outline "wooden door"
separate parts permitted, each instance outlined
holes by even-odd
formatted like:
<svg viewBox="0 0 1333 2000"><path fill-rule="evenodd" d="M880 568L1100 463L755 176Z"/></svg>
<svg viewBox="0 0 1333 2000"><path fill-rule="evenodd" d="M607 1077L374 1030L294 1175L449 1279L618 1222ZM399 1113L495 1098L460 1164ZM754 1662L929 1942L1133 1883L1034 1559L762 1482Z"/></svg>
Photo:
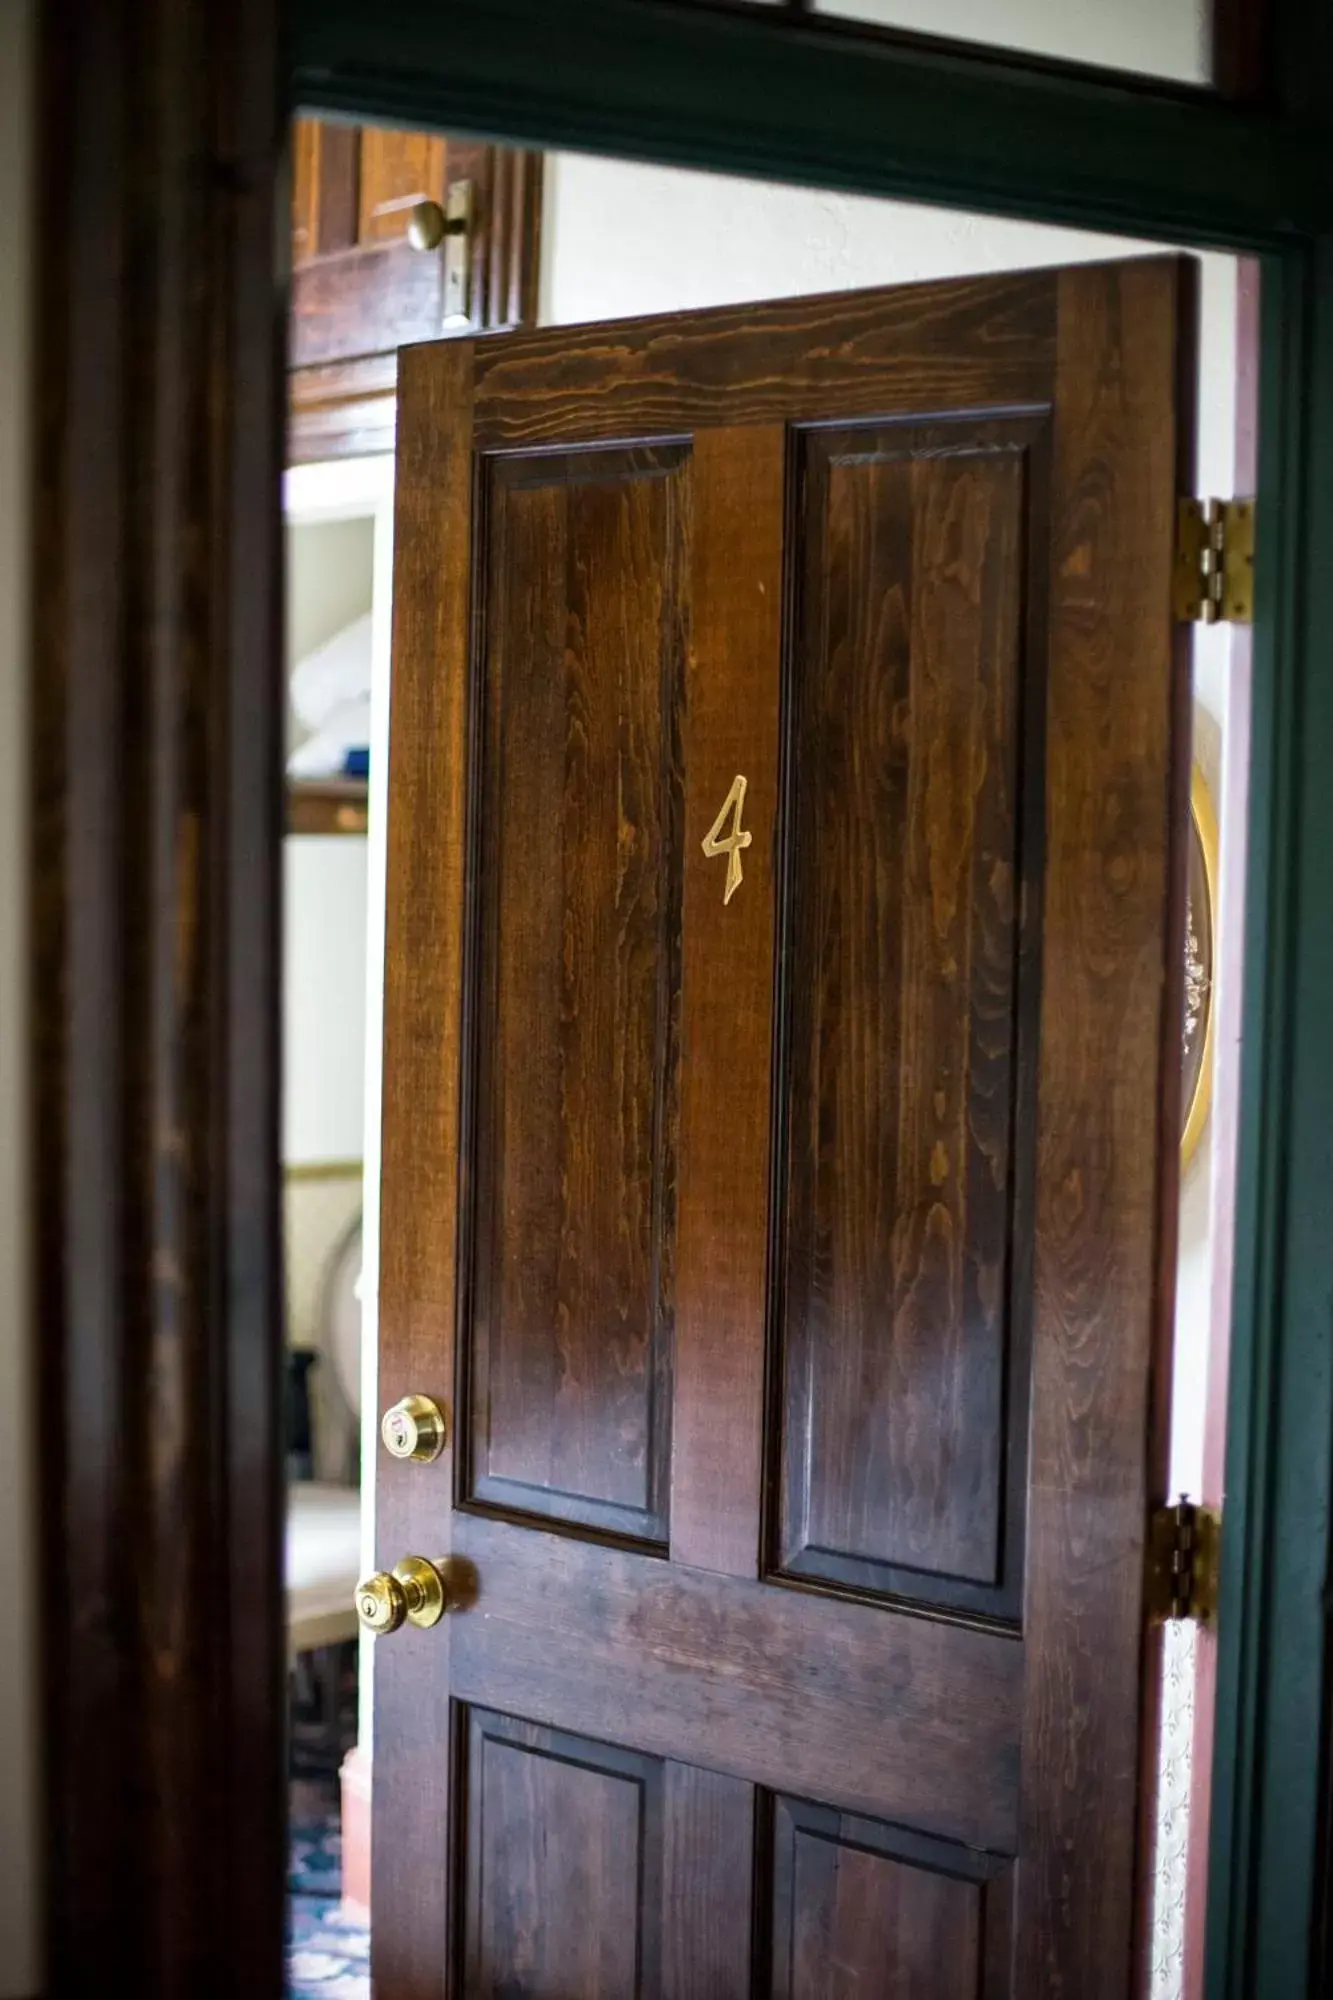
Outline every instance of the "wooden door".
<svg viewBox="0 0 1333 2000"><path fill-rule="evenodd" d="M1189 365L1189 267L1161 258L422 347L403 357L394 645L380 1375L383 1403L424 1391L450 1407L450 1448L434 1465L382 1461L377 1488L379 1558L439 1558L457 1602L437 1628L382 1639L376 1654L374 1953L381 2000L448 1995L667 2000L1122 2000L1130 1992L1144 1690L1143 1525L1158 1474L1151 1390L1179 1066L1172 811L1184 673L1169 620L1173 513L1185 433L1176 391Z"/></svg>

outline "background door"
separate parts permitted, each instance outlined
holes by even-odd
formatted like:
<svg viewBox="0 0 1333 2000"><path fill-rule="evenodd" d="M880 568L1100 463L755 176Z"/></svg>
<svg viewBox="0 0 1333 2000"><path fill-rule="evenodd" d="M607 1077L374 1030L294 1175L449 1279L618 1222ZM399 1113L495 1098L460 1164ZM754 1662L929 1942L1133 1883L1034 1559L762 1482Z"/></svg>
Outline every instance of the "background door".
<svg viewBox="0 0 1333 2000"><path fill-rule="evenodd" d="M1191 364L1188 266L1167 258L410 349L401 365L387 983L380 1379L384 1401L426 1391L450 1409L450 1448L432 1465L382 1461L377 1496L381 1560L440 1558L458 1605L434 1630L397 1633L377 1656L374 1954L383 1995L903 1995L918 2000L1123 1996L1129 1991L1141 1733L1143 1532L1157 1474L1152 1382L1163 1228L1178 1133L1174 799L1183 809L1185 667L1169 619L1174 502L1188 438L1175 398Z"/></svg>

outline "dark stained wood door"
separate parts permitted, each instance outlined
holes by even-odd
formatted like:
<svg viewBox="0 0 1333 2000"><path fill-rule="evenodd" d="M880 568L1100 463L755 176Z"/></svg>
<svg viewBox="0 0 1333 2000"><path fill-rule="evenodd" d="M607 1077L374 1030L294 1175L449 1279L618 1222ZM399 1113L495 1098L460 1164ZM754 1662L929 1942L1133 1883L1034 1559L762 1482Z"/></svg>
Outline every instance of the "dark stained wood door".
<svg viewBox="0 0 1333 2000"><path fill-rule="evenodd" d="M439 1558L459 1602L438 1627L380 1640L376 1657L374 1954L380 2000L469 1995L550 2000L1122 2000L1131 1990L1145 1664L1142 1542L1157 1475L1152 1378L1176 1119L1175 838L1183 668L1169 616L1174 496L1188 428L1176 399L1190 362L1190 267L1160 258L417 348L403 356L395 601L380 1368L382 1402L425 1391L450 1407L450 1448L435 1464L380 1463L378 1553Z"/></svg>

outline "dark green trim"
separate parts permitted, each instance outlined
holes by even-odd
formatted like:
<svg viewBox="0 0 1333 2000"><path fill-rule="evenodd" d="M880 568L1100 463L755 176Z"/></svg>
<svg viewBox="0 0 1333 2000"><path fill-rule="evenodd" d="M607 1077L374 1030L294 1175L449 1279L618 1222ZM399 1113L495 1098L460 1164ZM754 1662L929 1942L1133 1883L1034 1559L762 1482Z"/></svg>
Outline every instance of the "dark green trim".
<svg viewBox="0 0 1333 2000"><path fill-rule="evenodd" d="M1326 1656L1325 1592L1333 1446L1333 799L1333 563L1333 240L1327 239L1268 272L1264 317L1261 506L1251 829L1234 1351L1229 1421L1225 1562L1210 1933L1210 2000L1246 2000L1318 1990L1308 1960L1316 1900Z"/></svg>
<svg viewBox="0 0 1333 2000"><path fill-rule="evenodd" d="M291 25L296 101L304 108L507 137L538 146L581 147L928 199L1177 240L1252 248L1333 223L1333 166L1318 140L1264 112L1226 104L1207 93L1158 88L994 58L983 61L925 43L829 32L817 23L634 0L406 0L367 9L362 0L295 0Z"/></svg>
<svg viewBox="0 0 1333 2000"><path fill-rule="evenodd" d="M1325 1601L1333 1440L1333 592L1333 152L1301 124L1195 95L820 31L815 27L639 0L378 0L294 0L292 101L308 108L936 201L1148 237L1266 251L1258 590L1242 1110L1207 1990L1210 2000L1295 2000L1308 1990L1316 1905L1317 1810L1326 1667ZM1324 0L1276 0L1279 89L1313 118L1329 116L1306 61Z"/></svg>
<svg viewBox="0 0 1333 2000"><path fill-rule="evenodd" d="M1292 1258L1294 1243L1313 1226L1328 1245L1327 1183L1295 1173L1298 1054L1308 1079L1308 1111L1328 1103L1327 1055L1307 1039L1321 1009L1312 989L1299 862L1303 811L1321 808L1327 821L1333 712L1322 717L1316 608L1321 537L1310 517L1311 479L1328 476L1330 397L1318 380L1333 381L1332 322L1317 307L1327 251L1269 259L1264 280L1256 629L1242 1079L1242 1134L1236 1206L1235 1330L1232 1344L1211 1894L1208 2000L1301 1993L1305 1987L1317 1830L1324 1646L1322 1592L1331 1436L1327 1301L1312 1308ZM1333 981L1322 978L1322 1022L1333 1018Z"/></svg>

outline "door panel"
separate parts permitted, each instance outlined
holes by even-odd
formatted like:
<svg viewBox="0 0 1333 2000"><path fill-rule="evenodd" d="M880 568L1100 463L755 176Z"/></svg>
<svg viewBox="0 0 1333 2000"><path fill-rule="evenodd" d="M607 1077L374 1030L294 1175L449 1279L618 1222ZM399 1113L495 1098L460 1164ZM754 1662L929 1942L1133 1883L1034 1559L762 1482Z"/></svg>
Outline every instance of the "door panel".
<svg viewBox="0 0 1333 2000"><path fill-rule="evenodd" d="M902 1994L921 2000L1125 2000L1130 1990L1141 1702L1143 1537L1159 1463L1149 1395L1158 1323L1159 1218L1171 1191L1178 1035L1171 809L1185 677L1169 617L1174 492L1189 433L1175 400L1189 352L1190 269L1169 258L408 350L399 456L380 1322L382 1398L431 1392L458 1417L449 1449L431 1466L383 1462L376 1492L381 1561L421 1552L444 1564L457 1607L437 1629L390 1639L376 1670L376 1979L391 2000L441 1993Z"/></svg>
<svg viewBox="0 0 1333 2000"><path fill-rule="evenodd" d="M908 1616L886 1616L882 1608L791 1588L729 1579L638 1553L459 1511L453 1522L453 1565L476 1604L453 1618L449 1635L451 1689L458 1698L623 1742L782 1790L790 1788L995 1852L1014 1853L1019 1832L1018 1733L1024 1693L1022 1647L1012 1635ZM420 1650L413 1632L399 1651Z"/></svg>
<svg viewBox="0 0 1333 2000"><path fill-rule="evenodd" d="M775 1803L772 1866L772 1992L775 2000L982 2000L1010 1992L1007 1968L1013 1865L980 1852L922 1839L896 1828L781 1796Z"/></svg>
<svg viewBox="0 0 1333 2000"><path fill-rule="evenodd" d="M406 214L421 200L442 201L445 192L446 142L435 135L367 125L361 132L357 243L364 245L380 242L397 242L402 238Z"/></svg>
<svg viewBox="0 0 1333 2000"><path fill-rule="evenodd" d="M575 1994L594 2000L623 2000L660 1990L660 1898L663 1834L663 1766L657 1759L474 1709L468 1717L467 1766L466 1993L478 1996L539 1995L544 2000L564 2000Z"/></svg>
<svg viewBox="0 0 1333 2000"><path fill-rule="evenodd" d="M794 668L791 844L794 878L787 962L792 1017L788 1047L784 1297L783 1568L801 1574L1008 1617L1018 1615L1018 1508L1005 1509L1006 1469L1021 1479L1023 1402L1006 1424L1006 1365L1011 1344L1025 1350L1027 1301L1011 1298L1010 1230L1031 1228L1026 1210L1013 1215L1015 1086L1037 1026L1034 1009L1019 1017L1021 825L1040 810L1040 771L1021 755L1020 682L1039 713L1046 632L1028 616L1032 501L1043 486L1049 427L1028 420L813 432L802 439L802 612Z"/></svg>
<svg viewBox="0 0 1333 2000"><path fill-rule="evenodd" d="M467 1711L464 1768L467 1822L463 1955L468 1995L603 1996L603 2000L691 2000L748 2000L752 1943L749 1909L754 1858L754 1788L703 1770L479 1709Z"/></svg>
<svg viewBox="0 0 1333 2000"><path fill-rule="evenodd" d="M504 458L490 463L478 581L486 602L486 639L476 706L484 718L476 838L482 909L477 1022L473 1305L464 1340L471 1367L471 1494L478 1500L666 1541L676 1166L681 850L680 718L684 695L689 491L686 454L670 446L649 451Z"/></svg>

